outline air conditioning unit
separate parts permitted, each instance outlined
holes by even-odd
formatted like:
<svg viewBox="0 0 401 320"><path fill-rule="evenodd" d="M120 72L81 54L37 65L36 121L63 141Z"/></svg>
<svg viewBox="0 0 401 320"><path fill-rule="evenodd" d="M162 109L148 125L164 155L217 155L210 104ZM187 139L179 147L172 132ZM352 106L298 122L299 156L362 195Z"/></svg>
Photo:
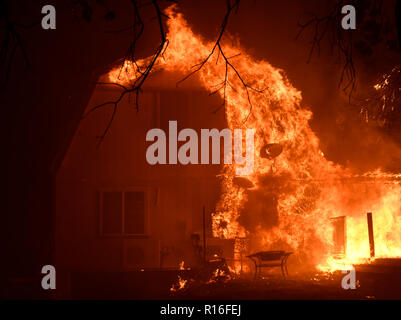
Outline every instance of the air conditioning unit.
<svg viewBox="0 0 401 320"><path fill-rule="evenodd" d="M138 270L142 269L155 268L159 267L160 263L160 244L159 240L151 239L148 238L144 239L124 239L123 250L123 265L124 269L129 270Z"/></svg>

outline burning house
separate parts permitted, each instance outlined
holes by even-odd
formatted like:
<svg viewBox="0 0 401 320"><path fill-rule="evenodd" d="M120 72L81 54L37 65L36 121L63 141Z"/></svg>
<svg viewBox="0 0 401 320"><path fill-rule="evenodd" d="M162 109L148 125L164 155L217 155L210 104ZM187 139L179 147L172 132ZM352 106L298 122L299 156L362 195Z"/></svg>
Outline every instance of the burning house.
<svg viewBox="0 0 401 320"><path fill-rule="evenodd" d="M293 251L292 265L295 272L312 269L323 271L339 270L345 265L369 262L372 257L392 258L401 256L400 184L398 175L384 173L379 169L362 175L328 160L320 149L318 137L310 127L312 112L301 106L302 93L290 83L283 71L264 61L258 61L237 45L226 45L218 50L192 31L175 7L166 10L170 18L167 22L169 44L156 64L139 97L139 110L128 95L117 105L104 103L118 98L122 90L138 77L151 58L146 58L133 63L125 61L123 66L118 65L102 76L61 166L56 179L56 262L61 269L83 271L120 271L177 267L183 259L189 265L196 264L196 241L207 242L202 249L205 260L214 256L225 258L234 272L244 269L244 255L259 251ZM250 150L243 136L244 152L255 154L252 173L237 175L238 163L213 165L149 164L146 160L148 141L145 134L154 127L169 132L169 121L177 121L179 130L189 128L199 131L203 128L254 130L254 148ZM206 58L205 64L187 79L187 72ZM102 133L105 127L107 133L98 149L94 137Z"/></svg>
<svg viewBox="0 0 401 320"><path fill-rule="evenodd" d="M127 299L130 316L142 309L150 318L177 315L176 310L187 310L191 318L232 315L236 305L247 320L270 314L273 303L248 304L242 300L401 299L401 0L292 0L270 1L230 0L85 0L23 1L1 0L0 5L0 98L4 122L6 189L1 216L0 296L2 300ZM304 302L291 309L277 303L279 315L305 305L309 317L311 306ZM188 303L179 300L234 300L229 303L212 302ZM104 313L103 303L88 310ZM124 308L112 306L113 319ZM338 310L343 317L343 308L331 308L330 313ZM33 303L26 308L16 308L32 312ZM41 316L45 306L39 301Z"/></svg>

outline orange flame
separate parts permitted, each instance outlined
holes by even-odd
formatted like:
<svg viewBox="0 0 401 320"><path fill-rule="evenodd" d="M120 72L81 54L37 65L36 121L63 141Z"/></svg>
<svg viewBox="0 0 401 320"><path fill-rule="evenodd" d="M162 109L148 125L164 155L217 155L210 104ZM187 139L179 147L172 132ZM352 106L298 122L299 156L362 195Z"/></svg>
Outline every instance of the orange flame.
<svg viewBox="0 0 401 320"><path fill-rule="evenodd" d="M222 171L222 193L213 217L213 236L228 238L243 237L253 238L258 247L265 250L276 247L285 247L305 256L314 265L324 270L338 269L342 265L360 262L370 256L365 212L372 211L374 216L376 251L378 257L401 256L400 187L397 176L384 174L380 171L357 177L349 171L327 160L319 147L319 139L308 125L313 113L301 107L301 92L291 85L284 72L265 61L257 61L238 45L222 45L223 50L245 82L251 87L261 90L249 90L249 97L253 106L251 111L246 89L232 68L227 70L229 83L224 91L219 91L220 96L225 99L225 110L229 129L255 129L255 167L253 173L247 177L254 185L253 190L258 190L264 195L275 194L277 222L273 227L257 226L250 231L239 221L242 210L252 211L249 201L249 192L244 188L235 184L235 165L224 165ZM209 55L214 44L194 34L181 14L172 6L166 10L169 44L162 57L158 59L153 72L161 69L188 73ZM213 92L225 78L226 64L216 51L209 60L196 74L202 86L209 92ZM347 215L347 257L342 261L335 260L331 254L333 247L333 227L329 218L341 215ZM125 84L129 83L140 75L140 70L150 62L148 57L134 63L126 62L122 70L118 67L109 72L109 79L114 82ZM273 143L283 146L283 152L273 159L263 157L261 151L264 146Z"/></svg>
<svg viewBox="0 0 401 320"><path fill-rule="evenodd" d="M177 292L184 289L188 282L188 280L186 280L178 276L178 282L172 285L171 289L170 287L170 292Z"/></svg>

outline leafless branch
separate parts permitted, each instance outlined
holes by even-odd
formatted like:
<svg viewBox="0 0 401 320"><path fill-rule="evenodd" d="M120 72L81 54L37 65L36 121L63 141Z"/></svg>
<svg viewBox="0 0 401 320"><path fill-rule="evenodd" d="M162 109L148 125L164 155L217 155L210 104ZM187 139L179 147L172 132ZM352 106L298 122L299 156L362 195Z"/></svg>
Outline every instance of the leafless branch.
<svg viewBox="0 0 401 320"><path fill-rule="evenodd" d="M139 109L139 103L138 99L141 89L151 72L158 58L162 56L168 45L168 40L164 28L162 18L168 18L161 10L157 0L153 0L149 2L154 8L160 31L160 43L152 57L146 66L139 66L136 61L135 51L137 43L143 34L144 24L140 14L140 8L138 4L138 0L131 0L135 11L134 18L134 22L132 28L134 35L133 39L128 49L127 55L122 62L120 73L124 71L124 66L127 61L133 64L136 70L135 71L138 75L128 87L120 86L122 90L120 94L116 100L105 102L90 109L84 116L85 117L92 112L100 108L107 106L113 106L113 110L112 115L103 133L99 138L98 147L102 143L109 130L118 108L119 104L126 94L135 93L135 102L137 110ZM238 10L240 0L227 0L227 9L221 25L220 31L216 41L209 55L202 61L198 64L194 66L195 70L191 71L190 73L177 83L177 85L190 77L201 69L210 59L217 50L219 59L220 56L225 62L225 73L224 80L219 84L216 92L224 89L224 99L223 106L225 106L226 100L226 89L228 85L232 88L228 78L228 70L231 69L240 81L246 92L248 101L250 108L249 113L244 122L246 122L252 111L252 104L249 91L252 90L258 92L262 92L263 90L256 89L247 84L230 60L238 56L239 54L229 57L227 57L222 47L221 42L227 26L229 18L232 12ZM101 83L104 85L117 85L114 83Z"/></svg>
<svg viewBox="0 0 401 320"><path fill-rule="evenodd" d="M296 37L297 40L307 29L311 28L313 33L311 43L311 47L307 61L309 64L316 50L320 55L321 46L324 39L328 38L332 53L337 48L338 58L342 63L343 65L339 81L339 87L343 86L343 90L349 94L349 100L356 86L356 71L353 58L353 46L352 31L344 31L341 26L341 21L342 17L341 10L344 5L349 4L354 4L355 1L345 3L343 0L337 0L334 4L328 14L320 17L313 13L311 18L304 23L297 22L300 29Z"/></svg>
<svg viewBox="0 0 401 320"><path fill-rule="evenodd" d="M373 93L360 104L361 108L361 112L364 116L366 121L374 121L379 124L379 126L389 131L395 129L399 136L399 124L401 117L401 66L396 66L389 72L381 76L374 88Z"/></svg>
<svg viewBox="0 0 401 320"><path fill-rule="evenodd" d="M124 66L127 61L133 63L139 76L133 80L129 87L124 86L117 83L98 83L104 85L112 85L119 86L122 90L116 100L106 102L93 107L82 117L84 118L89 114L98 109L109 105L113 106L113 111L109 121L105 129L99 139L97 146L99 148L108 132L115 117L119 104L127 94L135 93L135 104L138 111L139 107L139 95L145 82L149 76L158 58L162 55L168 44L163 23L163 18L167 16L161 12L158 0L152 0L151 5L153 6L160 32L160 44L157 46L153 55L146 66L141 67L137 64L135 52L138 40L143 36L144 24L140 14L140 8L138 2L140 0L131 0L134 10L133 39L122 62L120 73L123 72Z"/></svg>
<svg viewBox="0 0 401 320"><path fill-rule="evenodd" d="M1 32L0 39L2 39L0 49L0 73L5 76L1 80L0 89L4 89L6 86L9 80L10 71L14 61L15 56L18 50L20 51L24 59L26 66L29 66L29 61L28 56L24 47L20 30L30 28L34 26L39 23L33 23L26 25L19 23L10 19L8 6L6 1L2 1L0 4L0 28Z"/></svg>
<svg viewBox="0 0 401 320"><path fill-rule="evenodd" d="M234 10L237 11L239 7L240 0L235 0L233 3L231 0L227 0L226 12L221 25L220 31L216 40L211 50L206 58L199 63L193 66L194 70L193 70L181 80L177 82L177 85L186 80L202 69L202 68L210 59L217 50L218 55L216 61L216 65L220 57L224 58L225 66L225 71L224 78L221 83L217 85L218 88L210 94L215 94L221 90L223 90L223 104L217 108L214 112L216 112L222 107L226 107L226 91L227 85L233 88L228 80L228 71L229 69L233 70L236 76L240 81L246 92L248 101L250 108L249 112L244 122L246 122L251 114L253 108L249 92L249 90L254 90L258 92L262 92L264 90L259 90L252 87L245 82L243 78L233 64L229 60L233 58L238 56L239 54L235 55L231 57L227 57L223 49L221 44L223 36L226 30L230 16Z"/></svg>

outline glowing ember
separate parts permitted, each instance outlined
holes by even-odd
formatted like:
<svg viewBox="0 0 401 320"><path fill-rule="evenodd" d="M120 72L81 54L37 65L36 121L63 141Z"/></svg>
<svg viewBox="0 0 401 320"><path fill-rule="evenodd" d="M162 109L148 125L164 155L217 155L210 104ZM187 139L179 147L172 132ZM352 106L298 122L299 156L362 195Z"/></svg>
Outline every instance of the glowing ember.
<svg viewBox="0 0 401 320"><path fill-rule="evenodd" d="M226 282L232 279L231 275L226 273L225 271L218 268L213 272L211 278L205 283L208 284L214 283L219 281Z"/></svg>
<svg viewBox="0 0 401 320"><path fill-rule="evenodd" d="M253 106L251 111L246 89L232 69L227 69L229 85L218 93L226 102L225 110L228 127L232 129L255 129L255 170L247 178L253 185L259 197L250 197L249 191L234 183L236 165L224 165L222 175L222 193L213 217L213 235L226 238L246 237L252 239L252 243L264 250L283 249L296 252L300 257L323 270L341 269L343 265L361 262L369 258L369 245L366 218L366 211L373 211L376 251L376 257L390 257L401 256L400 184L397 176L378 171L359 177L327 160L319 147L319 140L308 124L313 113L301 107L301 92L292 86L283 72L265 61L257 61L238 45L224 45L223 50L246 83L257 90L249 90L249 97ZM153 72L163 69L187 74L209 55L214 44L194 34L183 17L174 6L167 9L166 14L171 18L167 20L169 44L163 56L158 59ZM202 86L209 92L214 92L225 78L226 64L216 51L209 60L196 74ZM347 243L346 256L342 261L332 258L333 242L333 227L329 218L347 215ZM145 67L150 59L143 59L134 64L127 61L122 69L117 68L109 72L110 81L127 84L140 74L138 68ZM239 218L244 213L248 215L273 215L277 217L274 226L267 226L256 219L252 226L241 225ZM185 287L186 281L179 278L178 290Z"/></svg>
<svg viewBox="0 0 401 320"><path fill-rule="evenodd" d="M170 289L170 292L176 292L184 289L188 282L188 280L182 279L179 275L178 277L178 281L175 285L174 283Z"/></svg>

